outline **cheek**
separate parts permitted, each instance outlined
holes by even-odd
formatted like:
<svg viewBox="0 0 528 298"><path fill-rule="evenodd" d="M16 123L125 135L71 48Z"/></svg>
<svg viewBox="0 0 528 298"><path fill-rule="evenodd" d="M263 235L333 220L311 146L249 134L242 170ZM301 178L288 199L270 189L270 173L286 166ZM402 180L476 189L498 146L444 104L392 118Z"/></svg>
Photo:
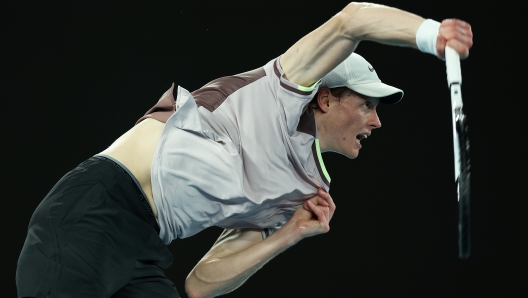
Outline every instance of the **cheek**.
<svg viewBox="0 0 528 298"><path fill-rule="evenodd" d="M335 135L339 142L344 142L348 143L351 141L355 140L356 132L355 134L356 129L353 124L352 122L346 121L348 122L342 121L344 122L340 122L338 129L336 129L337 134Z"/></svg>
<svg viewBox="0 0 528 298"><path fill-rule="evenodd" d="M336 131L338 131L341 136L343 140L349 137L351 132L353 129L354 123L351 118L346 116L348 115L343 115L336 124L337 124Z"/></svg>
<svg viewBox="0 0 528 298"><path fill-rule="evenodd" d="M355 141L357 133L361 133L362 120L364 116L360 110L354 107L345 104L339 112L333 116L334 124L334 129L337 134L335 135L339 141L344 141L346 142Z"/></svg>
<svg viewBox="0 0 528 298"><path fill-rule="evenodd" d="M355 114L351 114L353 115L347 115L349 116L345 118L343 122L343 133L348 136L346 137L351 137L355 139L355 137L360 131L362 126L362 122L361 120L362 118Z"/></svg>

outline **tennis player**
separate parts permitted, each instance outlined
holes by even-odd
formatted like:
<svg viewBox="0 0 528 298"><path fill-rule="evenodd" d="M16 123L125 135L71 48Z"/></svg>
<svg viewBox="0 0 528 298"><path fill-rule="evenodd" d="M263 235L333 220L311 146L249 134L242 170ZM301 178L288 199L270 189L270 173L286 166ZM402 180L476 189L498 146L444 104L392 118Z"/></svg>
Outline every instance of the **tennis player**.
<svg viewBox="0 0 528 298"><path fill-rule="evenodd" d="M368 40L391 45L411 47L443 58L446 43L466 59L473 43L470 24L453 19L438 23L395 8L365 3L351 3L327 22L301 39L283 54L259 68L241 74L216 79L192 93L181 87L171 87L151 110L106 150L82 163L63 177L38 206L30 221L28 234L19 259L16 277L19 297L179 297L176 289L161 271L172 263L172 256L165 246L173 240L189 237L210 226L226 228L211 249L187 276L185 289L190 297L212 297L233 291L272 258L304 238L327 232L336 207L328 192L331 178L325 168L321 152L335 152L354 158L358 156L362 141L381 125L376 110L378 103L395 103L402 98L404 92L380 81L373 66L354 52L360 41Z"/></svg>

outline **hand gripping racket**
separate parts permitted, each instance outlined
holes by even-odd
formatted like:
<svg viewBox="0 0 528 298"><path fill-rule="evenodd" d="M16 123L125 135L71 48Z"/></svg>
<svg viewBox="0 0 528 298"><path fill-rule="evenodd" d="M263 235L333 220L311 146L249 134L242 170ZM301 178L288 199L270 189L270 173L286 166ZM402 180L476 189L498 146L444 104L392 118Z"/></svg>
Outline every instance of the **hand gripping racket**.
<svg viewBox="0 0 528 298"><path fill-rule="evenodd" d="M446 46L445 53L448 87L450 88L452 108L453 138L455 173L455 181L457 188L459 214L458 215L459 259L467 259L470 254L470 169L469 144L467 120L463 110L463 106L461 90L461 83L462 79L460 65L460 59L458 53L450 47Z"/></svg>

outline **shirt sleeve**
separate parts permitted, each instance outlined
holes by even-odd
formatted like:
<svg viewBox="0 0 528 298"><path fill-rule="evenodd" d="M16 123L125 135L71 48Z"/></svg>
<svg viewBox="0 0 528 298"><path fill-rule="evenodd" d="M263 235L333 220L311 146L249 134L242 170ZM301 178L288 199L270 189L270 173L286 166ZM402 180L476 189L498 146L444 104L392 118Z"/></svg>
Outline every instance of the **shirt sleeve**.
<svg viewBox="0 0 528 298"><path fill-rule="evenodd" d="M317 92L320 84L320 80L313 84L312 86L306 87L293 83L287 80L283 71L280 65L280 56L273 61L273 73L270 77L271 83L275 90L277 99L282 107L286 121L287 129L290 136L292 136L297 130L300 118L306 106L313 98Z"/></svg>

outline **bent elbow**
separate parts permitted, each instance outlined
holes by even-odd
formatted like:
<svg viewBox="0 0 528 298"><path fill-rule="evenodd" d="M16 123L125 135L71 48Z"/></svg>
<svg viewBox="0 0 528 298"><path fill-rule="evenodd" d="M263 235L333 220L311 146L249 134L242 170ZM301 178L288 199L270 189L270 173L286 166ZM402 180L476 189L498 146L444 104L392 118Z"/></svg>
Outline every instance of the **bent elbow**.
<svg viewBox="0 0 528 298"><path fill-rule="evenodd" d="M365 25L372 22L371 17L369 13L365 13L371 8L381 7L382 5L375 4L371 3L359 2L350 2L342 11L335 16L339 21L339 28L342 35L349 39L360 41L365 33Z"/></svg>
<svg viewBox="0 0 528 298"><path fill-rule="evenodd" d="M363 7L367 6L371 3L353 2L351 2L344 7L346 8L343 8L342 13L348 14L352 14L356 12Z"/></svg>
<svg viewBox="0 0 528 298"><path fill-rule="evenodd" d="M205 298L214 297L213 293L211 293L206 290L206 286L198 281L192 272L186 279L185 282L185 290L189 298Z"/></svg>
<svg viewBox="0 0 528 298"><path fill-rule="evenodd" d="M379 7L384 6L378 4L363 2L351 2L345 6L340 13L341 14L348 17L352 16L359 12L361 12L365 9Z"/></svg>
<svg viewBox="0 0 528 298"><path fill-rule="evenodd" d="M185 290L189 298L202 298L207 297L200 291L200 287L194 285L196 284L190 279L192 279L191 277L187 277L185 281Z"/></svg>
<svg viewBox="0 0 528 298"><path fill-rule="evenodd" d="M355 25L357 17L354 15L361 9L369 4L357 2L351 2L332 18L335 20L338 31L348 37L352 37L351 33L351 29L353 29Z"/></svg>

